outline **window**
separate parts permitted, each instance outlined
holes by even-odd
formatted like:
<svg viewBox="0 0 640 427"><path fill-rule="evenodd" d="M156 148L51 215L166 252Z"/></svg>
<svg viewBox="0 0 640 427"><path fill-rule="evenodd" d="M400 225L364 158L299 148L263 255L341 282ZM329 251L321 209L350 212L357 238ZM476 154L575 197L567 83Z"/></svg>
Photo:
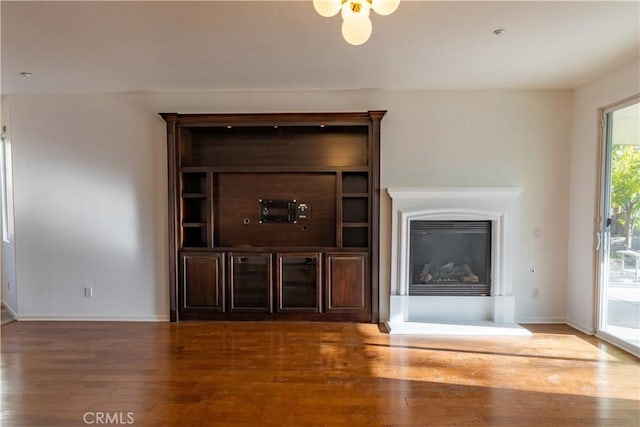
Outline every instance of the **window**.
<svg viewBox="0 0 640 427"><path fill-rule="evenodd" d="M0 135L0 195L2 227L2 238L4 242L11 242L12 238L11 216L12 210L10 207L12 201L11 184L11 146L7 136L6 126L3 126Z"/></svg>

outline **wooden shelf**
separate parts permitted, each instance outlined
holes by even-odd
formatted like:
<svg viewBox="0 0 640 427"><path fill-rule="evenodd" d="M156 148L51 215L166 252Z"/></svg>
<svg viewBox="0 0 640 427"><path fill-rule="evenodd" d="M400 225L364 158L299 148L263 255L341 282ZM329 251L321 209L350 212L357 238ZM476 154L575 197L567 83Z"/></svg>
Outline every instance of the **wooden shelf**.
<svg viewBox="0 0 640 427"><path fill-rule="evenodd" d="M180 171L184 173L200 173L204 172L219 173L242 173L248 171L258 173L268 173L272 172L291 173L316 172L339 173L345 172L368 173L370 168L366 165L358 166L332 166L310 166L306 167L300 166L254 166L250 167L242 166L181 166Z"/></svg>
<svg viewBox="0 0 640 427"><path fill-rule="evenodd" d="M343 222L342 226L345 228L361 228L368 227L368 223L364 222Z"/></svg>
<svg viewBox="0 0 640 427"><path fill-rule="evenodd" d="M187 173L204 173L208 172L213 168L206 166L182 166L179 168L180 172Z"/></svg>
<svg viewBox="0 0 640 427"><path fill-rule="evenodd" d="M207 195L203 193L183 193L182 197L185 198L199 199L203 199L207 198Z"/></svg>
<svg viewBox="0 0 640 427"><path fill-rule="evenodd" d="M368 193L343 193L342 196L344 198L366 198L368 197Z"/></svg>
<svg viewBox="0 0 640 427"><path fill-rule="evenodd" d="M204 222L186 222L188 223L183 223L183 227L188 228L202 227L206 227L208 223Z"/></svg>

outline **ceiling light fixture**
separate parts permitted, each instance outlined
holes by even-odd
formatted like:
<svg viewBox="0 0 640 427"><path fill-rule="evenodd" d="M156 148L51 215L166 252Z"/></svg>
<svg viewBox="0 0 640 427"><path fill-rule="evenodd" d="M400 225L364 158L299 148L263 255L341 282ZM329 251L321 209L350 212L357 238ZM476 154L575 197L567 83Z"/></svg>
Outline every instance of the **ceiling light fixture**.
<svg viewBox="0 0 640 427"><path fill-rule="evenodd" d="M342 29L342 34L344 38L349 44L356 45L360 45L366 42L369 38L372 32L372 25L369 15L372 8L377 14L385 16L392 14L399 6L400 0L313 0L313 4L316 11L323 17L331 17L340 12L343 20Z"/></svg>

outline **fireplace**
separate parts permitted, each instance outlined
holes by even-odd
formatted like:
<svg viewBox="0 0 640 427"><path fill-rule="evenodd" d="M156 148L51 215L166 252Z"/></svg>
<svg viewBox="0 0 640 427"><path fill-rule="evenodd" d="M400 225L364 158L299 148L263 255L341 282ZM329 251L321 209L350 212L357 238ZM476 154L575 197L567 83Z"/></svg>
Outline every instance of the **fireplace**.
<svg viewBox="0 0 640 427"><path fill-rule="evenodd" d="M512 211L521 189L509 187L476 188L387 188L392 207L391 242L391 277L389 297L389 319L386 324L390 333L424 333L435 325L462 325L461 333L492 333L499 328L505 334L526 335L527 331L515 324L515 299L513 295L512 271L515 223ZM480 326L480 331L466 329L467 325Z"/></svg>
<svg viewBox="0 0 640 427"><path fill-rule="evenodd" d="M416 220L410 222L410 241L409 260L410 272L409 295L482 296L489 296L491 287L491 221L426 221Z"/></svg>

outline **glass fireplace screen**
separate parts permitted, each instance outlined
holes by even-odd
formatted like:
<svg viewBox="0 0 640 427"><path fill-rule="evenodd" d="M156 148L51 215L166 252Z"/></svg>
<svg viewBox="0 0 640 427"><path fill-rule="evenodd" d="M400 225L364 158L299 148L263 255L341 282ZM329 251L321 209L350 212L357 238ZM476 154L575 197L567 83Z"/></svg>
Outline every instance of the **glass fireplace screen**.
<svg viewBox="0 0 640 427"><path fill-rule="evenodd" d="M491 221L411 221L410 226L410 278L409 295L477 296L489 296L491 288Z"/></svg>

